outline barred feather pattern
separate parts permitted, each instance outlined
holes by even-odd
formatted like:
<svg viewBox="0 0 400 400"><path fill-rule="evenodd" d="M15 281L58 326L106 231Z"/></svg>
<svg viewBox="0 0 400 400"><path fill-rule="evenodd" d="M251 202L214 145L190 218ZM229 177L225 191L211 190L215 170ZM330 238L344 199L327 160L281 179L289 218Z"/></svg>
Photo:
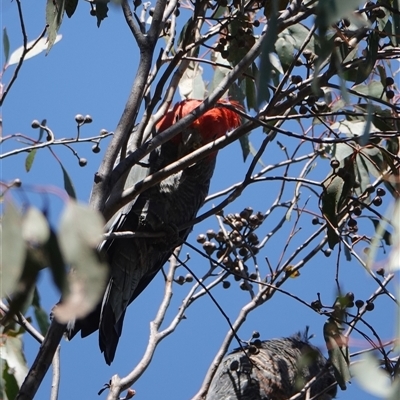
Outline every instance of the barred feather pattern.
<svg viewBox="0 0 400 400"><path fill-rule="evenodd" d="M101 305L83 321L78 321L74 329L68 333L72 337L80 330L83 338L99 328L99 345L108 365L113 361L122 329L126 308L147 286L169 258L175 247L185 241L191 228L178 232L177 228L194 219L208 194L210 182L214 171L217 152L179 172L174 174L142 193L132 202L123 208L113 219L108 231L167 232L163 238L141 238L108 240L102 246L102 250L107 254L110 266L110 279ZM224 107L221 101L219 106L210 110L194 122L186 131L182 132L150 154L147 174L152 174L184 156L199 147L223 135L228 131L239 126L241 121L237 113ZM177 104L157 125L157 131L161 132L189 113L202 102L195 100L187 100ZM144 178L143 167L139 171L140 180Z"/></svg>
<svg viewBox="0 0 400 400"><path fill-rule="evenodd" d="M336 395L336 385L331 386L335 381L333 373L327 365L327 361L318 349L299 336L262 341L260 346L245 347L245 352L241 349L236 349L225 357L216 372L205 400L286 400L298 392L311 379L321 372L326 371L311 387L311 397L318 395L317 400L332 400ZM300 399L305 399L304 395ZM324 392L329 387L330 389Z"/></svg>

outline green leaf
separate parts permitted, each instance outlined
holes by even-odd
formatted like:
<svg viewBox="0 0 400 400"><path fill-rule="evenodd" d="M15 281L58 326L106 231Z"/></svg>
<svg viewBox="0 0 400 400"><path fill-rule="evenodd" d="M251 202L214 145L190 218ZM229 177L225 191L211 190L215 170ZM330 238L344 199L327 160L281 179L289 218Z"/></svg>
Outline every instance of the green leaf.
<svg viewBox="0 0 400 400"><path fill-rule="evenodd" d="M353 86L352 89L353 90L362 95L366 95L371 96L379 99L384 91L384 87L380 81L371 81L370 83L366 84L361 84Z"/></svg>
<svg viewBox="0 0 400 400"><path fill-rule="evenodd" d="M368 168L368 166L365 159L360 155L362 154L357 154L356 158L355 167L356 180L359 182L360 186L356 188L355 189L355 194L359 196L366 192L367 187L370 183L370 178Z"/></svg>
<svg viewBox="0 0 400 400"><path fill-rule="evenodd" d="M248 135L244 135L240 137L239 140L241 146L243 158L244 161L246 161L248 154L249 156L250 150L250 145Z"/></svg>
<svg viewBox="0 0 400 400"><path fill-rule="evenodd" d="M56 286L61 292L61 293L65 294L68 289L66 285L66 276L67 274L65 264L57 236L56 235L53 230L51 230L49 239L46 245L46 253L50 265L50 269L52 273L53 280Z"/></svg>
<svg viewBox="0 0 400 400"><path fill-rule="evenodd" d="M26 172L29 172L31 168L37 152L37 149L32 149L34 150L31 150L25 160L25 166Z"/></svg>
<svg viewBox="0 0 400 400"><path fill-rule="evenodd" d="M347 339L342 335L341 331L342 329L340 324L332 318L330 318L324 325L323 332L329 356L329 361L331 362L337 382L342 390L346 390L346 383L349 382L351 377L349 367L349 359L347 343Z"/></svg>
<svg viewBox="0 0 400 400"><path fill-rule="evenodd" d="M6 360L3 361L5 362L1 362L2 366L2 378L3 382L2 387L0 393L0 397L3 399L9 399L9 400L17 398L17 395L19 390L19 386L14 374L12 368L10 368Z"/></svg>
<svg viewBox="0 0 400 400"><path fill-rule="evenodd" d="M22 217L15 207L10 201L6 201L5 207L5 211L3 215L0 233L1 233L0 242L1 249L0 260L1 266L0 271L2 284L0 286L0 299L7 295L11 294L14 290L23 270L26 253L26 246L22 234Z"/></svg>
<svg viewBox="0 0 400 400"><path fill-rule="evenodd" d="M218 65L214 68L214 73L213 78L210 85L209 86L208 90L211 94L215 89L225 77L229 72L231 69L230 63L225 59L223 59L220 52L213 52L211 58L212 56L212 61L222 65ZM223 65L226 65L226 68L222 66Z"/></svg>
<svg viewBox="0 0 400 400"><path fill-rule="evenodd" d="M46 13L46 24L48 25L47 30L47 54L48 54L55 42L57 37L57 33L61 25L64 12L65 0L47 0Z"/></svg>
<svg viewBox="0 0 400 400"><path fill-rule="evenodd" d="M294 44L290 37L278 37L278 38L275 44L276 53L277 53L283 68L284 68L285 71L289 67L292 62L294 58L294 53L295 49Z"/></svg>
<svg viewBox="0 0 400 400"><path fill-rule="evenodd" d="M383 239L386 245L391 246L393 243L392 234L385 229L381 226L380 220L371 217L370 219L374 226L376 233L377 234Z"/></svg>
<svg viewBox="0 0 400 400"><path fill-rule="evenodd" d="M331 249L339 242L339 238L334 229L338 227L338 217L337 213L338 209L338 204L343 192L344 180L338 176L333 176L324 182L325 188L321 197L321 209L325 218L327 221L327 228L328 244Z"/></svg>
<svg viewBox="0 0 400 400"><path fill-rule="evenodd" d="M343 175L340 176L334 173L327 177L323 183L324 189L321 195L321 209L324 216L327 221L327 228L328 244L331 249L340 241L335 230L338 226L338 220L340 216L340 212L349 200L348 197L354 185L355 179L355 174L353 162L353 152L343 159L337 158L340 163L340 167L343 168Z"/></svg>
<svg viewBox="0 0 400 400"><path fill-rule="evenodd" d="M228 26L229 33L232 39L228 41L225 48L228 52L227 56L227 60L233 65L237 65L247 54L250 49L255 43L255 39L253 33L253 25L248 21L247 17L239 16L233 20ZM243 32L244 27L249 32L244 35Z"/></svg>
<svg viewBox="0 0 400 400"><path fill-rule="evenodd" d="M38 141L40 142L42 140L44 133L47 133L41 126L39 130L39 134ZM47 121L48 120L44 119L41 122L42 127L47 125Z"/></svg>
<svg viewBox="0 0 400 400"><path fill-rule="evenodd" d="M65 3L65 12L70 19L75 12L78 2L78 0L66 0Z"/></svg>
<svg viewBox="0 0 400 400"><path fill-rule="evenodd" d="M317 7L317 20L320 27L327 28L331 25L337 22L344 17L346 17L350 14L362 4L364 0L325 0L323 1L319 1Z"/></svg>
<svg viewBox="0 0 400 400"><path fill-rule="evenodd" d="M31 205L26 212L23 217L22 228L22 234L25 241L34 246L43 246L48 240L50 236L50 230L48 222L46 218L41 211Z"/></svg>
<svg viewBox="0 0 400 400"><path fill-rule="evenodd" d="M357 380L361 387L367 392L375 396L382 398L387 398L394 393L392 393L394 385L392 387L391 382L390 375L380 368L378 360L371 353L364 353L360 361L358 361L351 366L351 371L353 375Z"/></svg>
<svg viewBox="0 0 400 400"><path fill-rule="evenodd" d="M260 105L265 102L268 102L270 98L269 85L273 69L270 57L272 52L274 51L275 42L278 34L277 27L277 17L275 14L268 22L268 28L265 34L262 45L261 56L260 54L259 74L257 82L257 108L260 108Z"/></svg>
<svg viewBox="0 0 400 400"><path fill-rule="evenodd" d="M103 295L108 277L108 264L101 258L97 248L102 238L104 223L102 216L94 210L71 199L66 205L61 217L59 232L59 238L60 244L65 261L72 266L73 272L68 277L69 289L69 293L63 298L63 302L55 309L54 314L59 322L64 323L77 318L83 318L95 308Z"/></svg>
<svg viewBox="0 0 400 400"><path fill-rule="evenodd" d="M68 173L61 162L57 159L62 170L64 182L64 188L69 196L74 199L76 199L76 195L75 191L71 178L70 178Z"/></svg>
<svg viewBox="0 0 400 400"><path fill-rule="evenodd" d="M393 34L391 38L392 45L397 48L400 42L400 2L397 0L398 1L393 1L393 7L396 11L392 13L392 32Z"/></svg>
<svg viewBox="0 0 400 400"><path fill-rule="evenodd" d="M182 98L203 100L205 97L205 93L206 91L204 82L202 78L203 69L198 62L190 62L188 67L185 71L178 85L180 94Z"/></svg>
<svg viewBox="0 0 400 400"><path fill-rule="evenodd" d="M393 226L394 231L393 236L393 243L396 244L391 251L389 259L388 268L390 272L400 271L400 245L399 247L400 239L400 200L397 200L395 204L393 212L391 214L391 219ZM398 323L400 324L400 320Z"/></svg>
<svg viewBox="0 0 400 400"><path fill-rule="evenodd" d="M370 75L372 71L375 66L378 54L379 36L377 32L371 31L368 37L368 46L366 50L367 53L365 61L361 63L359 67L358 66L357 77L355 83L356 85L366 80Z"/></svg>
<svg viewBox="0 0 400 400"><path fill-rule="evenodd" d="M4 59L4 63L6 66L9 57L10 45L9 38L8 36L6 27L4 27L3 30L3 45Z"/></svg>
<svg viewBox="0 0 400 400"><path fill-rule="evenodd" d="M40 296L37 287L35 287L32 305L34 309L35 318L36 318L40 331L44 337L47 332L50 325L48 313L42 308L40 301Z"/></svg>
<svg viewBox="0 0 400 400"><path fill-rule="evenodd" d="M28 372L27 366L23 351L22 335L15 333L12 336L12 331L8 331L6 335L3 336L2 351L1 356L7 363L9 368L8 369L9 373L13 375L18 386L21 386ZM10 400L16 397L9 397ZM3 375L4 377L4 370Z"/></svg>
<svg viewBox="0 0 400 400"><path fill-rule="evenodd" d="M247 108L256 110L257 105L256 102L256 93L254 80L247 76L245 79L246 93Z"/></svg>
<svg viewBox="0 0 400 400"><path fill-rule="evenodd" d="M336 122L331 125L331 129L336 130L340 133L344 134L348 137L357 139L357 141L360 145L364 145L368 143L371 132L372 133L380 132L371 122L370 117L367 121L355 120L344 120ZM351 146L344 145L348 148Z"/></svg>
<svg viewBox="0 0 400 400"><path fill-rule="evenodd" d="M351 253L349 249L349 247L351 248L350 238L347 236L345 236L344 239L349 246L343 246L344 253L346 258L346 261L350 262L352 261L352 257Z"/></svg>
<svg viewBox="0 0 400 400"><path fill-rule="evenodd" d="M309 33L309 29L302 24L298 23L289 27L279 34L278 37L282 37L284 40L289 41L293 44L294 48L298 50L303 46L304 42L307 37ZM315 42L313 36L306 46L305 49L315 52Z"/></svg>

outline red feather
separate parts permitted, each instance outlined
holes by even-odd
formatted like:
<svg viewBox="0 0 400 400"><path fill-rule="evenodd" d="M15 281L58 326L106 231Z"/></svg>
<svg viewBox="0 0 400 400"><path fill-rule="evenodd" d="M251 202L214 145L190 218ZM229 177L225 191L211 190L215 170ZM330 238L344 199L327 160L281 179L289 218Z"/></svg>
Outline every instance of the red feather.
<svg viewBox="0 0 400 400"><path fill-rule="evenodd" d="M209 110L192 123L188 128L196 129L201 135L204 140L203 145L224 135L229 131L238 127L241 123L240 115L230 109L223 107L224 104L230 104L240 109L242 108L238 102L232 101L230 103L220 100L218 102L219 106ZM200 100L185 100L178 103L158 122L157 126L158 132L162 132L187 115L203 102ZM180 140L178 134L178 137L173 141Z"/></svg>

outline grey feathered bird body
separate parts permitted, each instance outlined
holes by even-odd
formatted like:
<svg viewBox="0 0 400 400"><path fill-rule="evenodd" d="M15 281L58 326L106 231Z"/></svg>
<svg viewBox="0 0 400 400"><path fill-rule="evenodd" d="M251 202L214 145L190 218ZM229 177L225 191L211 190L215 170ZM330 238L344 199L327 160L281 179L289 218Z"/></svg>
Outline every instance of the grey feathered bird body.
<svg viewBox="0 0 400 400"><path fill-rule="evenodd" d="M106 254L110 267L110 279L102 303L84 319L76 322L75 326L67 333L70 339L80 330L83 338L99 328L99 344L108 365L113 361L116 349L121 332L126 308L146 287L169 258L176 247L186 240L191 228L178 229L195 218L207 195L215 166L217 151L179 172L174 174L154 186L146 190L117 213L108 225L108 232L132 231L151 235L142 237L107 240L100 246L102 252ZM124 188L131 187L145 177L156 172L202 146L224 135L230 130L239 126L241 121L238 114L224 106L225 101L219 101L217 106L204 113L186 129L151 153L149 157L133 167L128 174L126 181L122 179L114 188L111 198L118 198ZM172 126L177 120L184 117L202 103L198 100L184 100L173 107L157 124L157 134ZM154 233L164 233L163 237L154 237Z"/></svg>
<svg viewBox="0 0 400 400"><path fill-rule="evenodd" d="M335 382L333 374L327 366L327 361L318 349L299 336L269 340L260 342L258 346L245 346L245 352L241 349L236 349L225 357L216 371L207 395L206 400L286 400L296 393L312 378L316 376L321 372L325 372L311 388L311 398L321 392ZM318 400L331 400L336 394L336 384L325 393L318 396ZM302 395L301 399L306 398Z"/></svg>
<svg viewBox="0 0 400 400"><path fill-rule="evenodd" d="M164 237L122 238L109 240L103 243L102 251L106 252L110 267L111 275L102 304L84 320L78 322L74 330L69 336L72 337L80 328L82 338L99 329L99 344L108 364L112 363L121 332L126 308L147 286L169 258L175 247L185 241L190 231L190 227L178 232L178 227L194 219L208 192L216 161L215 157L207 157L186 169L174 174L140 194L136 200L123 208L118 214L109 228L110 232L127 231L150 233L165 233ZM148 174L152 174L180 158L184 155L181 148L172 143L168 142L150 154ZM132 169L131 175L138 171ZM185 153L193 149L185 149ZM133 168L144 169L138 166ZM144 174L140 172L142 179Z"/></svg>

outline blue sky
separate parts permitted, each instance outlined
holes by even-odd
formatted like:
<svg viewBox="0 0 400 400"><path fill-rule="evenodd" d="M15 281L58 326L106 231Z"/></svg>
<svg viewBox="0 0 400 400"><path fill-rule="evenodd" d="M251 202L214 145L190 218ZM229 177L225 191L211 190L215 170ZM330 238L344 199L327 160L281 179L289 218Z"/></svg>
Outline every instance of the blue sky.
<svg viewBox="0 0 400 400"><path fill-rule="evenodd" d="M32 119L45 120L58 138L76 136L74 116L79 113L92 115L93 123L82 128L82 137L95 136L102 128L112 131L115 127L125 104L136 69L139 54L121 13L113 8L99 30L94 18L89 15L89 5L81 1L72 19L65 18L60 31L63 37L46 58L43 54L26 61L3 106L3 135L20 133L36 138L37 132L30 127ZM151 365L143 376L134 386L137 399L188 399L196 393L213 358L229 328L224 318L209 298L206 296L189 308L185 318L172 335L161 343ZM111 367L106 365L98 348L96 334L83 340L76 338L70 342L63 341L61 349L61 377L60 400L83 398L88 399L97 398L97 392L114 374L125 375L136 365L143 353L148 340L149 322L154 318L163 294L163 280L161 274L129 308L115 360ZM307 325L315 336L312 343L324 350L322 328L326 319L285 295L278 295L251 314L240 331L238 336L247 341L254 330L259 331L262 339L291 335ZM62 171L47 149L42 149L38 155L30 172L24 170L25 153L2 161L2 181L20 178L31 202L39 207L43 205L43 197L35 194L34 185L62 187ZM337 247L329 259L320 253L302 270L299 278L289 280L283 288L309 302L316 299L316 291L320 292L325 305L333 304L336 294L335 280ZM90 144L75 146L80 156L88 159L88 165L82 169L71 152L60 146L54 150L66 167L74 183L79 199L86 202L89 198L93 177L103 153L93 155ZM210 194L241 181L251 160L243 162L239 144L235 143L220 152ZM353 291L358 299L367 299L377 287L358 263L342 261L340 279L344 291ZM248 205L261 212L267 210L275 198L278 186L274 183L265 182L247 188L243 196L227 208L225 212L238 212ZM394 336L395 308L385 295L376 301L375 310L366 316L367 321L377 327L381 338L388 340ZM228 291L218 287L213 294L232 321L249 298L249 294L238 289L231 278L232 287ZM36 38L44 28L45 2L22 2L29 41ZM15 2L2 1L2 25L7 28L12 50L20 46L22 42ZM267 273L266 256L275 264L292 226L289 222L286 227L268 243L258 259L261 269ZM48 312L59 298L45 270L39 279L43 305ZM182 286L175 285L173 300L166 319L166 324L172 319L190 287L187 283ZM347 391L338 393L338 399L375 399L371 395L361 392L356 382L352 382ZM284 156L277 144L273 142L263 157L263 163L268 164L283 160ZM199 275L207 269L206 261L185 247L182 254L191 253L191 268ZM56 227L63 204L58 197L51 195L50 220ZM29 366L38 350L37 342L27 336L24 343ZM311 179L322 179L329 171L329 161L318 160L318 168L311 173ZM192 242L196 236L210 228L218 229L215 218L195 227L190 237ZM292 251L312 232L309 218L308 223L302 225L303 233L295 238L290 247ZM357 333L350 340L351 352L367 348L367 342ZM38 400L49 398L51 381L49 373L37 396ZM260 230L266 235L279 218L272 215ZM251 140L256 149L264 136L259 131L251 133ZM19 145L14 140L3 144L2 153ZM2 77L5 84L10 80L14 67L10 67ZM293 185L285 191L284 200L290 200L293 195ZM280 141L290 149L294 144L287 139L278 137ZM311 194L303 189L302 205ZM301 132L296 124L292 126L293 131ZM21 195L14 193L15 199L21 200ZM106 147L106 139L101 145L102 150ZM389 284L389 290L394 290L394 284ZM237 348L237 343L233 342L231 348ZM387 197L383 205L390 203Z"/></svg>

